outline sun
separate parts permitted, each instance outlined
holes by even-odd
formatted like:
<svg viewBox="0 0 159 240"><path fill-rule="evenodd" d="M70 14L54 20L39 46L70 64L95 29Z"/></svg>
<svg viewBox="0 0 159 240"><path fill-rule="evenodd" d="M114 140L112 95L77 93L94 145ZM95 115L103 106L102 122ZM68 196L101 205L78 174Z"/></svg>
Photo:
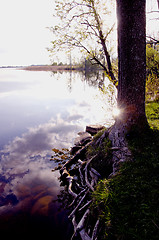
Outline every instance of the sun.
<svg viewBox="0 0 159 240"><path fill-rule="evenodd" d="M121 112L119 108L115 107L117 108L113 108L113 114L114 118L118 117L119 116Z"/></svg>

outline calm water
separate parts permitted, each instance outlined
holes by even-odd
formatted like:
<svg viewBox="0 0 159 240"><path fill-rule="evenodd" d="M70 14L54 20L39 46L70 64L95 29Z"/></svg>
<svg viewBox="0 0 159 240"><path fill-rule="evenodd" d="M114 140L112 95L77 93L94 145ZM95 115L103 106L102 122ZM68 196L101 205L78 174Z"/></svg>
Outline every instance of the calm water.
<svg viewBox="0 0 159 240"><path fill-rule="evenodd" d="M0 174L0 232L8 236L20 238L29 237L37 237L38 235L52 237L52 239L65 240L70 239L71 225L67 218L67 214L56 200L61 189L59 179L58 181L59 173L50 171L57 165L50 160L52 153L52 148L70 148L79 131L83 131L88 124L101 123L108 126L113 122L112 113L112 104L114 101L114 96L112 93L112 87L107 79L104 79L102 73L98 76L89 76L89 78L81 73L60 72L56 73L44 72L33 72L18 70L4 69L0 69ZM103 87L103 80L106 87L106 95L103 97L99 88Z"/></svg>

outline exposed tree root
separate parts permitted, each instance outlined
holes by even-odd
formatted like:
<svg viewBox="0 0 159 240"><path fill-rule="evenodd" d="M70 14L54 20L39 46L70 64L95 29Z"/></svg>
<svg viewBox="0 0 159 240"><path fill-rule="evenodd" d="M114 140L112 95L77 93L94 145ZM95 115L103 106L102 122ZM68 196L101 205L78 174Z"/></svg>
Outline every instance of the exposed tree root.
<svg viewBox="0 0 159 240"><path fill-rule="evenodd" d="M62 181L67 184L68 192L72 198L72 202L66 206L70 209L70 213L69 217L72 221L74 227L74 231L73 235L71 239L75 239L77 235L83 240L97 240L100 227L100 223L99 219L94 219L94 228L92 225L88 231L87 227L88 223L87 219L90 214L91 194L94 190L97 184L99 179L101 178L101 174L95 169L91 162L95 161L99 156L95 151L95 154L87 159L86 153L89 146L95 147L95 146L103 148L103 143L108 136L112 143L112 145L109 150L112 152L112 172L109 173L109 178L116 173L119 167L120 163L127 160L132 158L126 140L116 127L115 125L104 132L99 138L88 143L76 152L73 157L66 162L60 170L61 176ZM73 164L73 169L76 169L76 171L69 170L69 167ZM71 175L74 172L75 176ZM107 164L109 163L110 159Z"/></svg>
<svg viewBox="0 0 159 240"><path fill-rule="evenodd" d="M70 219L75 213L80 206L83 202L85 198L89 191L88 189L77 205L74 209L69 216Z"/></svg>
<svg viewBox="0 0 159 240"><path fill-rule="evenodd" d="M91 240L93 240L97 239L97 234L99 223L99 219L98 219L94 227Z"/></svg>
<svg viewBox="0 0 159 240"><path fill-rule="evenodd" d="M126 126L122 125L120 127L116 124L115 124L110 128L109 133L109 139L111 140L112 144L112 149L111 147L112 152L112 156L113 170L112 174L109 176L116 174L117 170L118 171L120 163L127 161L132 160L132 155L129 149L128 148L128 144L125 137L126 131L125 133Z"/></svg>
<svg viewBox="0 0 159 240"><path fill-rule="evenodd" d="M72 164L78 160L84 157L85 154L88 147L91 143L90 141L89 143L88 143L80 149L79 149L75 155L64 164L61 170L63 170L63 168L67 168Z"/></svg>

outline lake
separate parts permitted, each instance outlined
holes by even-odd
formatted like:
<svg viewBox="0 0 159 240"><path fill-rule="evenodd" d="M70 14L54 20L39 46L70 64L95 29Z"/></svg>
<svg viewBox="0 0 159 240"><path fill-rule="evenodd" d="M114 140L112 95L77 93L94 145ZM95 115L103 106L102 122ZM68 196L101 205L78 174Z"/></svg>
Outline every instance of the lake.
<svg viewBox="0 0 159 240"><path fill-rule="evenodd" d="M85 130L86 125L93 124L102 124L109 127L113 122L113 117L112 110L115 105L115 96L114 89L112 85L102 72L94 74L84 74L81 72L44 72L28 71L13 69L0 69L0 154L0 227L1 235L18 238L39 237L46 236L63 240L70 239L70 235L72 230L72 226L67 217L67 211L65 211L57 200L58 196L62 189L60 184L58 171L52 172L52 170L57 164L50 160L53 153L51 149L56 148L60 149L65 148L69 149L73 144L78 132ZM100 90L104 88L105 95Z"/></svg>

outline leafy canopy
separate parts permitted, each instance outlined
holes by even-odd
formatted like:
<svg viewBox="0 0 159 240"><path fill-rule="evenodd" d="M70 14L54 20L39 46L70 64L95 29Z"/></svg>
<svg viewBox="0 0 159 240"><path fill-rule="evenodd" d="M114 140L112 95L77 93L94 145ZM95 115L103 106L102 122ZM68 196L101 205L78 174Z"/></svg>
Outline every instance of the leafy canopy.
<svg viewBox="0 0 159 240"><path fill-rule="evenodd" d="M58 51L65 50L69 52L76 48L80 49L80 51L84 52L87 57L91 59L93 63L98 63L113 79L112 72L112 68L110 58L110 53L112 49L113 43L113 39L117 40L116 39L113 30L115 27L115 23L116 19L115 14L114 6L111 0L106 1L102 0L63 0L65 1L59 0L61 1L56 1L56 17L58 17L57 24L50 29L54 35L54 39L52 42L52 47L48 50L54 54Z"/></svg>

